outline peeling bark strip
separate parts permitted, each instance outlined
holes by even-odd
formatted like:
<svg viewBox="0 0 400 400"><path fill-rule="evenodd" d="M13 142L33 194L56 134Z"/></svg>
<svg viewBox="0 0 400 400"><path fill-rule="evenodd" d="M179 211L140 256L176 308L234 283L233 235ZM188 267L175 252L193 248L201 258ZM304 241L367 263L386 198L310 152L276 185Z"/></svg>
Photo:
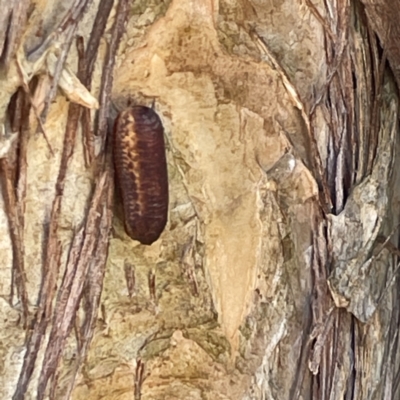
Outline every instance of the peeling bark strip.
<svg viewBox="0 0 400 400"><path fill-rule="evenodd" d="M128 6L129 0L119 0L116 10L116 15L112 30L110 41L107 53L104 61L103 70L101 77L100 96L99 100L100 106L97 118L97 124L96 135L104 139L107 132L108 122L107 122L110 105L110 95L113 83L113 72L115 63L115 59L120 41L123 33L125 30L125 23L128 13Z"/></svg>
<svg viewBox="0 0 400 400"><path fill-rule="evenodd" d="M131 238L145 244L149 245L158 239L166 224L168 213L168 179L162 123L157 114L150 108L143 106L135 106L121 112L116 121L114 129L114 160L118 185L120 187L123 203L126 232Z"/></svg>

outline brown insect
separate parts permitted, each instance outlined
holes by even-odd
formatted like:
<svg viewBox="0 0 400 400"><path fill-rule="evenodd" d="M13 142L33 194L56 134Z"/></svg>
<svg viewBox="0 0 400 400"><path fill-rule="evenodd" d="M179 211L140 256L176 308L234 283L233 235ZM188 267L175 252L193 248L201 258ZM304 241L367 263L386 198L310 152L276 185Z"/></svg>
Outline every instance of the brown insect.
<svg viewBox="0 0 400 400"><path fill-rule="evenodd" d="M133 106L123 111L118 115L114 127L114 162L116 171L117 183L120 189L122 198L126 232L132 239L137 240L143 244L149 245L158 239L166 225L168 214L168 181L163 128L160 118L153 109L143 106Z"/></svg>

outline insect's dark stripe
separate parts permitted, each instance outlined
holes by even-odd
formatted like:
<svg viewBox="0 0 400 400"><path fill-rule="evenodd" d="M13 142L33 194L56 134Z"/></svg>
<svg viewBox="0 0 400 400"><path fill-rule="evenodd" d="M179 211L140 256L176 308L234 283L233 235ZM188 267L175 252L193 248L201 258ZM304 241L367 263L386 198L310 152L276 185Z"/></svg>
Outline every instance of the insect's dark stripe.
<svg viewBox="0 0 400 400"><path fill-rule="evenodd" d="M124 212L126 232L134 239L144 244L150 244L157 240L164 228L167 221L168 207L168 182L164 140L162 124L158 116L152 109L142 106L135 106L121 112L116 121L114 133L114 159L118 184L121 190Z"/></svg>

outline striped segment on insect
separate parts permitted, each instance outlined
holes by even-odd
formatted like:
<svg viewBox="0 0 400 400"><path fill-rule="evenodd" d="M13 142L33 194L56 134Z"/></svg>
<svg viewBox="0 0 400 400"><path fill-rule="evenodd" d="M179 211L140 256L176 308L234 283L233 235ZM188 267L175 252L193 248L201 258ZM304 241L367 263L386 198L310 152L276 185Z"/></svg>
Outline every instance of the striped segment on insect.
<svg viewBox="0 0 400 400"><path fill-rule="evenodd" d="M168 216L168 180L163 128L161 120L153 109L143 106L133 106L124 110L118 115L114 127L114 144L113 148L116 176L122 199L126 232L132 239L137 240L143 244L149 245L158 239L165 227Z"/></svg>

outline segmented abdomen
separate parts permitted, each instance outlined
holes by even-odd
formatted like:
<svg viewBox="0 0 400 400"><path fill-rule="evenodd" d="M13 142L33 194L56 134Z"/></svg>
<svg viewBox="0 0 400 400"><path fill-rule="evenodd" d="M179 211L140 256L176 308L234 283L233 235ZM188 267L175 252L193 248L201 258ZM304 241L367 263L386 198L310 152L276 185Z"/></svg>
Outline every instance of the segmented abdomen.
<svg viewBox="0 0 400 400"><path fill-rule="evenodd" d="M168 180L163 127L160 119L153 109L143 106L135 106L122 111L115 122L114 131L114 161L116 170L117 182L121 192L123 205L126 231L131 238L145 244L149 245L158 239L166 224L168 215Z"/></svg>

